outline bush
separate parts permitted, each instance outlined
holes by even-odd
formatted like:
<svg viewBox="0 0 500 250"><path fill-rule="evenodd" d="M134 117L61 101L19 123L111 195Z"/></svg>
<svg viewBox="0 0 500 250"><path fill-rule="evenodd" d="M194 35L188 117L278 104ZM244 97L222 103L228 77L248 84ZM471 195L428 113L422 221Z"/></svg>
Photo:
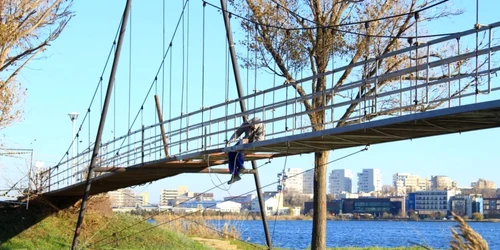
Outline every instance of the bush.
<svg viewBox="0 0 500 250"><path fill-rule="evenodd" d="M479 213L480 212L476 212L472 214L472 219L476 221L482 221L484 218L483 214Z"/></svg>
<svg viewBox="0 0 500 250"><path fill-rule="evenodd" d="M382 216L383 219L390 219L394 217L390 214L390 213L384 212Z"/></svg>
<svg viewBox="0 0 500 250"><path fill-rule="evenodd" d="M420 219L418 215L419 214L413 213L411 213L409 217L409 220L414 221L419 221Z"/></svg>

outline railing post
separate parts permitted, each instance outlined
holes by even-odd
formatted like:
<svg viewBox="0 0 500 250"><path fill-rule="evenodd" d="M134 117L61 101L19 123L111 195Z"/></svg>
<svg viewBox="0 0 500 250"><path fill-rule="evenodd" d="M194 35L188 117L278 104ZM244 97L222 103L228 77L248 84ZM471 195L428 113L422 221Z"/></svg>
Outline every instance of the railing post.
<svg viewBox="0 0 500 250"><path fill-rule="evenodd" d="M461 106L461 97L462 93L461 84L461 76L460 78L461 72L461 64L463 63L459 63L458 66L458 73L459 77L458 81L459 89L458 87L459 102L459 106ZM460 37L458 37L456 38L457 42L457 55L460 56Z"/></svg>
<svg viewBox="0 0 500 250"><path fill-rule="evenodd" d="M451 81L449 80L448 83L448 108L452 107L451 106ZM448 72L448 79L450 79L451 79L451 74L450 63L447 64ZM459 76L460 78L460 75Z"/></svg>
<svg viewBox="0 0 500 250"><path fill-rule="evenodd" d="M487 92L488 94L491 93L491 57L492 53L491 52L492 34L492 29L493 28L489 27L488 50L488 92Z"/></svg>
<svg viewBox="0 0 500 250"><path fill-rule="evenodd" d="M203 148L205 152L207 149L207 129L208 128L204 127L204 137Z"/></svg>
<svg viewBox="0 0 500 250"><path fill-rule="evenodd" d="M141 144L141 164L144 164L144 160L145 156L144 148L145 132L145 127L146 126L142 125L142 130L141 135L142 133Z"/></svg>
<svg viewBox="0 0 500 250"><path fill-rule="evenodd" d="M378 57L375 58L376 66L376 70L375 87L375 91L374 104L372 108L375 111L372 113L376 114L377 112L377 101L378 89L378 85L379 67L379 62Z"/></svg>
<svg viewBox="0 0 500 250"><path fill-rule="evenodd" d="M426 76L426 94L425 103L428 104L429 102L429 79L430 57L430 47L427 43L427 59Z"/></svg>

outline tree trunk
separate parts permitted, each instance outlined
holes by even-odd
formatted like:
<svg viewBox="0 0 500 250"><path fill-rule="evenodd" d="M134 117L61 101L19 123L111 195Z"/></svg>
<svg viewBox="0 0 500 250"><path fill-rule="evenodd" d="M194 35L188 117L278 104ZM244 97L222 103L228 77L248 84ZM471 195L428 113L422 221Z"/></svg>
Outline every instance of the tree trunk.
<svg viewBox="0 0 500 250"><path fill-rule="evenodd" d="M326 180L327 170L327 162L329 154L329 151L323 151L321 152L315 152L314 192L313 213L313 225L312 238L311 249L313 250L326 249L326 194L326 186L327 178Z"/></svg>

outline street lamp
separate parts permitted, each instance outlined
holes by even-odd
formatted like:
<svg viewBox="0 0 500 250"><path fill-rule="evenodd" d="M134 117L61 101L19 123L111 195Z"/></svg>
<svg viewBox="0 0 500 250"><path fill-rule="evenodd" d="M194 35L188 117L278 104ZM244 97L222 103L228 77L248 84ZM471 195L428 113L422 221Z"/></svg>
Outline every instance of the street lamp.
<svg viewBox="0 0 500 250"><path fill-rule="evenodd" d="M74 141L75 137L75 124L79 114L75 112L72 112L68 114L72 123L72 138ZM75 176L75 170L74 168L75 164L74 160L75 154L75 146L72 142L71 146L72 148L72 166L73 166L72 170L73 180L73 184L76 183Z"/></svg>

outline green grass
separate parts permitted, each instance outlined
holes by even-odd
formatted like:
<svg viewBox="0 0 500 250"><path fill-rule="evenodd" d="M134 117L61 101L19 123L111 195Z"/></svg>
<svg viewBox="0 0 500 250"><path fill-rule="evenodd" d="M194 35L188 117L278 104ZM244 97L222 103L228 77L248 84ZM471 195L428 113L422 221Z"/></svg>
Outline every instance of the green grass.
<svg viewBox="0 0 500 250"><path fill-rule="evenodd" d="M179 233L159 228L155 228L151 229L151 225L144 221L139 217L128 215L116 215L110 218L100 216L93 214L87 214L79 240L79 249L191 249L200 250L211 249ZM63 212L47 218L0 245L0 250L15 249L66 249L70 248L76 222L75 215L69 216ZM116 232L115 236L112 235Z"/></svg>
<svg viewBox="0 0 500 250"><path fill-rule="evenodd" d="M427 250L426 248L420 247L397 247L393 248L373 247L360 248L356 247L341 247L339 248L328 248L328 250ZM248 250L267 250L267 248L261 245L258 245L237 240L231 240L231 245L235 245L239 248L237 249ZM287 248L272 248L275 250L284 250Z"/></svg>

